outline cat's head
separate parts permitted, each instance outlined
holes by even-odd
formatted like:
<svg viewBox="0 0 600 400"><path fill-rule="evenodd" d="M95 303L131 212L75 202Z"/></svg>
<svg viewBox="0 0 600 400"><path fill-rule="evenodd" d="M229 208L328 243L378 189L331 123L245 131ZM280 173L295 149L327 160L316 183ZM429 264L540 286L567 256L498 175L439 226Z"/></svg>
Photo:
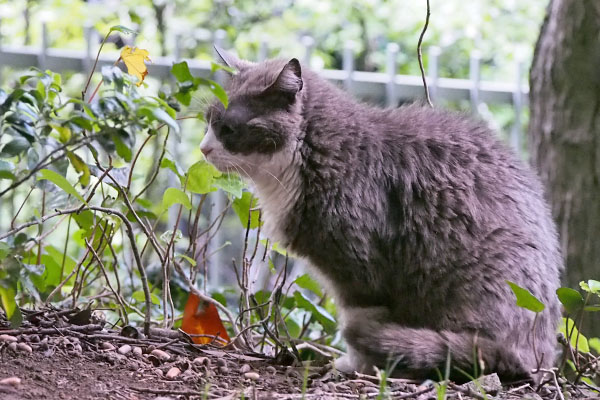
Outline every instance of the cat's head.
<svg viewBox="0 0 600 400"><path fill-rule="evenodd" d="M225 172L235 171L243 175L255 178L262 173L275 174L291 160L300 140L302 119L302 100L305 89L300 64L297 59L286 60L270 60L259 63L252 63L238 59L229 53L219 50L219 54L227 65L237 70L237 74L232 74L226 87L229 103L227 109L219 102L215 102L209 106L206 113L207 131L201 145L201 149L207 160L220 170Z"/></svg>

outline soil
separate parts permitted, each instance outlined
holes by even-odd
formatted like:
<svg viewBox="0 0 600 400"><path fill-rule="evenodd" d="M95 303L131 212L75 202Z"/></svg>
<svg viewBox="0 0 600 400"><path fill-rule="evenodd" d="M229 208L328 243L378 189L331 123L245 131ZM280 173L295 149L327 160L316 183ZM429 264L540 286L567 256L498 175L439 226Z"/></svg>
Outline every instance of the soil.
<svg viewBox="0 0 600 400"><path fill-rule="evenodd" d="M109 330L92 320L86 320L84 325L73 324L75 312L47 310L27 314L27 320L21 328L14 330L0 317L0 400L45 399L121 399L125 400L216 399L377 399L380 393L380 382L378 377L359 374L346 376L321 366L297 367L278 365L276 360L257 354L228 351L207 345L194 345L182 334L172 331L154 330L150 340L131 327L120 331ZM551 382L536 392L528 384L510 388L502 387L495 375L489 375L478 384L455 385L450 382L447 391L448 398L467 399L556 399L560 397ZM387 395L381 398L404 399L436 399L439 388L431 382L420 383L390 378L385 385ZM567 385L563 390L565 397L581 399L599 399L598 394L586 388ZM485 390L485 396L480 392L481 385Z"/></svg>

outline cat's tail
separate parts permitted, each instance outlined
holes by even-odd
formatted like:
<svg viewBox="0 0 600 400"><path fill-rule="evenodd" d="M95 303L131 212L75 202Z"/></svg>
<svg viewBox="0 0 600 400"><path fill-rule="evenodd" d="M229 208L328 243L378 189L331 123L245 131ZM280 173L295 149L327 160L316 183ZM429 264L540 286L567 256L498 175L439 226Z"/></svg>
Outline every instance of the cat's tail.
<svg viewBox="0 0 600 400"><path fill-rule="evenodd" d="M452 367L451 374L452 379L464 380L468 374L496 372L503 381L531 380L531 373L514 351L503 344L471 332L436 331L422 328L408 328L392 323L367 322L355 323L344 329L344 335L351 349L370 364L383 368L393 363L408 376L416 378L438 378L438 373L443 377L448 358Z"/></svg>

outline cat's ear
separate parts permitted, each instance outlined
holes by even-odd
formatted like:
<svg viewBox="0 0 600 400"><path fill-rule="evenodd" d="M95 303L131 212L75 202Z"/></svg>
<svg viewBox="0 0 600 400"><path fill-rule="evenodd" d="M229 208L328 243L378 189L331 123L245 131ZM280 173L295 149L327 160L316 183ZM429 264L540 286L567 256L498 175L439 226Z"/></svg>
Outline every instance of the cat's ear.
<svg viewBox="0 0 600 400"><path fill-rule="evenodd" d="M280 92L290 95L294 95L302 89L303 83L301 73L301 67L299 62L296 58L292 58L283 68L273 84L267 89Z"/></svg>
<svg viewBox="0 0 600 400"><path fill-rule="evenodd" d="M223 63L229 67L234 69L241 70L254 64L251 62L239 59L236 55L219 47L215 45L214 48L216 52L221 59Z"/></svg>

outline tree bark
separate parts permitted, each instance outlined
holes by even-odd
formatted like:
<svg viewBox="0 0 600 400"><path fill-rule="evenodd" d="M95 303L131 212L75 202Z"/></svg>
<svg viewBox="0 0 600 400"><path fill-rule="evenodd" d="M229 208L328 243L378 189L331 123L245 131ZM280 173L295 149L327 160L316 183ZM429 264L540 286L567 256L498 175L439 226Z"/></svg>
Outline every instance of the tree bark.
<svg viewBox="0 0 600 400"><path fill-rule="evenodd" d="M530 75L530 107L529 146L532 162L537 169L545 185L547 197L551 204L553 215L557 224L566 263L565 284L578 290L580 281L591 279L600 280L600 0L551 0L536 47ZM600 314L589 312L583 324L582 332L589 336L600 336Z"/></svg>

